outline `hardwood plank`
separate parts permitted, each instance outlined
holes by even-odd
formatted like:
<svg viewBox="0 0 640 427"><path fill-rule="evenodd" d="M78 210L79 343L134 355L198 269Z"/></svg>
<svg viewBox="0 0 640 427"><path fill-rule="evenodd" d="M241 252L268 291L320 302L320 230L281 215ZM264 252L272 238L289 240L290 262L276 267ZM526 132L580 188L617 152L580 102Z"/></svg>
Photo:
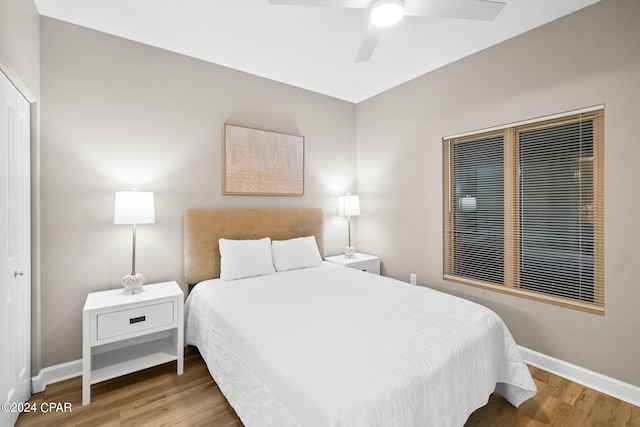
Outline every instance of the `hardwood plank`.
<svg viewBox="0 0 640 427"><path fill-rule="evenodd" d="M31 400L38 407L43 403L71 403L72 412L34 413L24 413L19 416L16 426L24 427L49 425L70 426L189 426L242 427L243 425L211 377L207 367L196 348L190 346L185 348L184 376L177 376L175 362L170 363L104 382L92 386L91 404L83 407L82 402L80 377L49 385L44 392L32 396ZM491 395L487 404L473 413L465 424L465 427L481 426L504 427L577 426L640 427L640 408L626 403L531 366L530 371L538 387L538 394L522 404L519 408L515 408L496 392Z"/></svg>

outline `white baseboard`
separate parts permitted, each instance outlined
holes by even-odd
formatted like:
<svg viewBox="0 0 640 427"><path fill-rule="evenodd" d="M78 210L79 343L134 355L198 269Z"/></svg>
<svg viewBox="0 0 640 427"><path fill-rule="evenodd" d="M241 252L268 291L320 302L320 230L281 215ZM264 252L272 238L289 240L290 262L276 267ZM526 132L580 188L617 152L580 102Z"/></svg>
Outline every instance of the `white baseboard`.
<svg viewBox="0 0 640 427"><path fill-rule="evenodd" d="M31 384L32 393L38 393L44 391L47 385L62 381L82 375L82 359L76 360L53 366L41 369L37 376L32 377Z"/></svg>
<svg viewBox="0 0 640 427"><path fill-rule="evenodd" d="M640 387L635 386L581 367L523 347L518 346L526 362L531 365L608 395L636 406L640 406ZM44 391L47 385L62 381L82 375L82 359L45 368L40 371L39 375L32 378L32 393L38 393Z"/></svg>
<svg viewBox="0 0 640 427"><path fill-rule="evenodd" d="M526 362L531 365L574 382L621 400L636 406L640 406L640 387L635 386L601 374L529 349L521 346L519 347Z"/></svg>

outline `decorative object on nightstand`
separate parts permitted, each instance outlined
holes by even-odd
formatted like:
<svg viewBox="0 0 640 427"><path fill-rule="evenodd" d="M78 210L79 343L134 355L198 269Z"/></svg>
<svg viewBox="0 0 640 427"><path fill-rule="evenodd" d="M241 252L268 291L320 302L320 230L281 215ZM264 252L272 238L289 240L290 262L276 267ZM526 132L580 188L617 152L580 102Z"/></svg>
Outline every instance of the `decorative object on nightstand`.
<svg viewBox="0 0 640 427"><path fill-rule="evenodd" d="M359 195L352 195L348 194L344 196L339 196L339 205L338 212L340 216L347 216L348 220L348 245L345 249L344 253L347 258L353 258L356 252L355 248L351 243L351 233L350 228L351 220L351 216L356 216L360 215Z"/></svg>
<svg viewBox="0 0 640 427"><path fill-rule="evenodd" d="M325 258L325 261L341 265L346 267L358 269L367 272L379 275L380 273L380 259L379 257L362 253L355 253L350 259L342 255L331 256Z"/></svg>
<svg viewBox="0 0 640 427"><path fill-rule="evenodd" d="M83 352L82 405L90 404L91 385L96 383L158 365L173 361L177 361L177 375L183 375L184 347L183 329L184 325L184 295L176 281L143 286L145 291L134 295L125 295L118 289L89 293L83 309Z"/></svg>
<svg viewBox="0 0 640 427"><path fill-rule="evenodd" d="M155 223L154 200L154 192L143 192L135 191L118 191L115 195L114 224L124 224L133 226L133 237L132 266L131 273L124 276L122 282L126 293L135 293L140 292L145 281L144 275L136 272L135 267L136 245L136 225Z"/></svg>

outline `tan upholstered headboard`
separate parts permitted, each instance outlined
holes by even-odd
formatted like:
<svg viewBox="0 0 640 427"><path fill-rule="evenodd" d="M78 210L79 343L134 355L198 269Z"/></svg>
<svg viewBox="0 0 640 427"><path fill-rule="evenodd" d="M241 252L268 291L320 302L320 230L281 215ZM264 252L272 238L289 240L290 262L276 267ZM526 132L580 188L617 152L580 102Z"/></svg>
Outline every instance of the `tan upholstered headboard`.
<svg viewBox="0 0 640 427"><path fill-rule="evenodd" d="M204 280L220 277L220 256L218 242L218 238L235 239L257 239L269 236L272 240L284 240L297 237L315 236L320 253L324 257L323 224L323 214L320 208L268 208L264 209L232 209L210 210L186 210L184 216L184 259L185 279L188 285L194 284Z"/></svg>

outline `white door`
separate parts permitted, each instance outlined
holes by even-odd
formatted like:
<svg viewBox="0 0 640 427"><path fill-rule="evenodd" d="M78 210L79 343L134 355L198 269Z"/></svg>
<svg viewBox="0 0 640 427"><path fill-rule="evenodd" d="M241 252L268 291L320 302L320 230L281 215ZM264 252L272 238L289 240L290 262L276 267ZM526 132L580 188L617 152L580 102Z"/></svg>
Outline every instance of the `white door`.
<svg viewBox="0 0 640 427"><path fill-rule="evenodd" d="M17 418L18 412L7 411L17 404L26 401L30 396L30 309L31 301L30 196L30 107L28 102L0 71L0 332L0 404L4 404L0 412L0 427L12 426Z"/></svg>

